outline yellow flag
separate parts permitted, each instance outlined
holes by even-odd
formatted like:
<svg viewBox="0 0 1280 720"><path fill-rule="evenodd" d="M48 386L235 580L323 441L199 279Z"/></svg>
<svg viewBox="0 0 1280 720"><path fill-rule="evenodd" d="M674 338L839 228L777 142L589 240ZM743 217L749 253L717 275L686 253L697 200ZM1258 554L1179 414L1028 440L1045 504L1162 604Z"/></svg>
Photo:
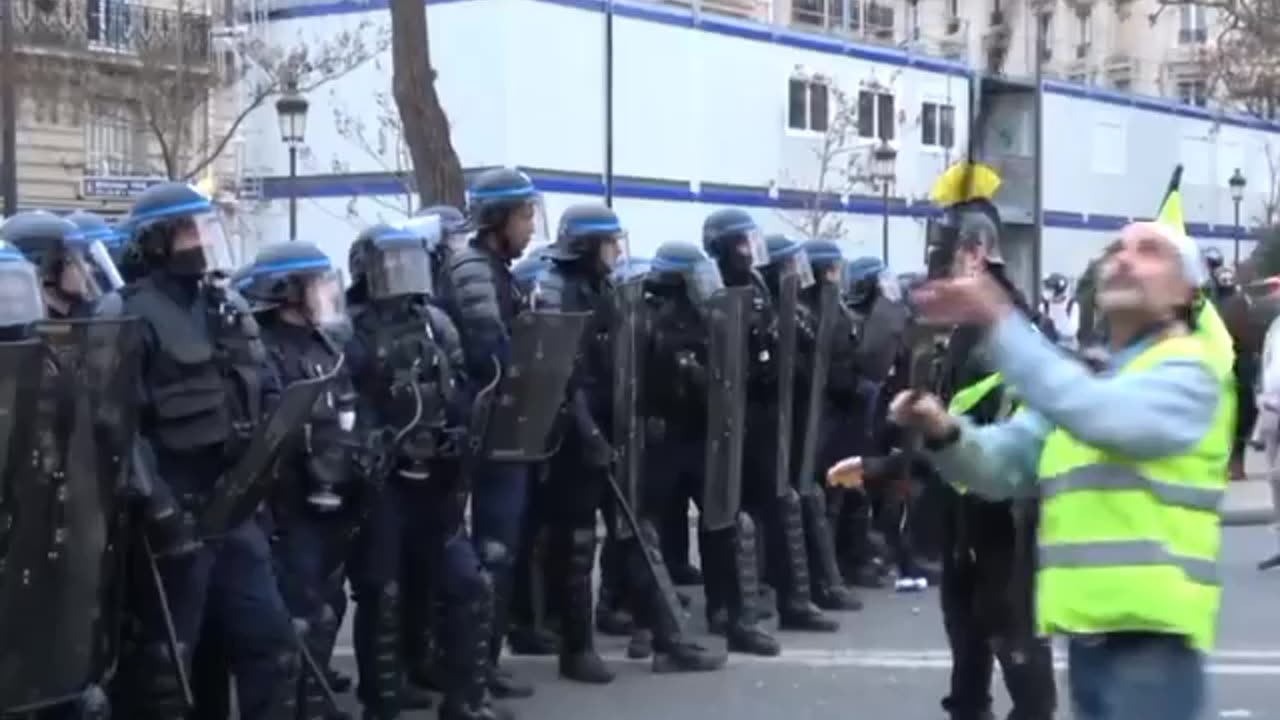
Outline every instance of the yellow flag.
<svg viewBox="0 0 1280 720"><path fill-rule="evenodd" d="M217 184L212 172L206 171L205 175L195 186L198 191L207 196L212 198L216 194Z"/></svg>
<svg viewBox="0 0 1280 720"><path fill-rule="evenodd" d="M1199 305L1196 316L1196 334L1204 340L1210 351L1210 361L1220 380L1226 379L1232 375L1235 360L1234 343L1229 331L1213 303L1200 293L1196 301ZM1179 164L1175 167L1157 216L1157 221L1185 235L1186 231L1180 187L1183 166Z"/></svg>
<svg viewBox="0 0 1280 720"><path fill-rule="evenodd" d="M1183 167L1180 163L1175 168L1159 210L1157 221L1173 228L1185 235L1186 231L1180 188L1180 184L1183 171Z"/></svg>
<svg viewBox="0 0 1280 720"><path fill-rule="evenodd" d="M951 166L938 176L931 187L928 198L936 205L945 208L954 206L960 203L978 199L990 201L1000 186L1002 181L998 173L987 164L974 163L970 172L968 162L960 162Z"/></svg>

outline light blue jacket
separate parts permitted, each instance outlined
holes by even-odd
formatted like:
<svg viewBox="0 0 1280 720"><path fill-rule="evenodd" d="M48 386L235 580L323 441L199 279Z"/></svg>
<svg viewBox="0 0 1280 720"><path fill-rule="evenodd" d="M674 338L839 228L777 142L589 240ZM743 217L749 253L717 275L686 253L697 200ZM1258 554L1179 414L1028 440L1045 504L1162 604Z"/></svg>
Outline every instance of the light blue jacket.
<svg viewBox="0 0 1280 720"><path fill-rule="evenodd" d="M1198 363L1179 359L1165 361L1145 371L1118 375L1113 371L1147 348L1154 339L1145 337L1112 356L1110 370L1097 374L1049 342L1019 313L1010 313L992 329L987 340L994 367L1023 403L1024 410L1003 423L977 427L962 416L959 441L929 456L947 481L962 482L968 490L993 500L1036 494L1037 467L1046 436L1057 426L1090 446L1137 459L1153 458L1182 452L1197 443L1212 424L1221 389L1211 371Z"/></svg>

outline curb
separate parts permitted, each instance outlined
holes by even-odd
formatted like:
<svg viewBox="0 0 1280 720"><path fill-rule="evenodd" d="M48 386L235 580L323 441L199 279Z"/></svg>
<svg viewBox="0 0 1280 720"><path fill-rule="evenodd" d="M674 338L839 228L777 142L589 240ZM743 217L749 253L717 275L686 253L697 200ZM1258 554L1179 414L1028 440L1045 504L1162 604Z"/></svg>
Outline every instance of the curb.
<svg viewBox="0 0 1280 720"><path fill-rule="evenodd" d="M1275 521L1276 513L1270 507L1265 508L1247 508L1222 512L1222 524L1230 527L1253 526L1268 525Z"/></svg>

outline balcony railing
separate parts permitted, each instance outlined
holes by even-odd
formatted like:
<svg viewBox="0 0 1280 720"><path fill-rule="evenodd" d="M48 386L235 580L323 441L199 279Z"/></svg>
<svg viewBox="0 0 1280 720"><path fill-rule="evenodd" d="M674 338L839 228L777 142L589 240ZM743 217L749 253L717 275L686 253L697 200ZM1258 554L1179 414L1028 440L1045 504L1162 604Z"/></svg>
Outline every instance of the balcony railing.
<svg viewBox="0 0 1280 720"><path fill-rule="evenodd" d="M128 0L0 0L12 3L16 46L20 49L132 56L145 63L180 63L187 66L200 66L209 63L211 18L207 15L150 6Z"/></svg>
<svg viewBox="0 0 1280 720"><path fill-rule="evenodd" d="M893 43L898 40L895 25L895 9L886 4L856 0L792 0L790 21L795 26L815 28L847 35L879 43Z"/></svg>

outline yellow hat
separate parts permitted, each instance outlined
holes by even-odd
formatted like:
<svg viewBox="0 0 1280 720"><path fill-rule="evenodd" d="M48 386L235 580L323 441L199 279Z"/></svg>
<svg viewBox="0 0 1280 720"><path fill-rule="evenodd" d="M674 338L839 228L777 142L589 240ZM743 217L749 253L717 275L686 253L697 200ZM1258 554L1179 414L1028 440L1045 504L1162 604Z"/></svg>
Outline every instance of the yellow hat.
<svg viewBox="0 0 1280 720"><path fill-rule="evenodd" d="M960 162L953 165L940 174L931 187L929 197L932 202L941 207L951 207L964 202L975 200L984 200L991 201L1000 186L1002 181L998 173L990 166L982 163L973 163L971 171L969 162Z"/></svg>

